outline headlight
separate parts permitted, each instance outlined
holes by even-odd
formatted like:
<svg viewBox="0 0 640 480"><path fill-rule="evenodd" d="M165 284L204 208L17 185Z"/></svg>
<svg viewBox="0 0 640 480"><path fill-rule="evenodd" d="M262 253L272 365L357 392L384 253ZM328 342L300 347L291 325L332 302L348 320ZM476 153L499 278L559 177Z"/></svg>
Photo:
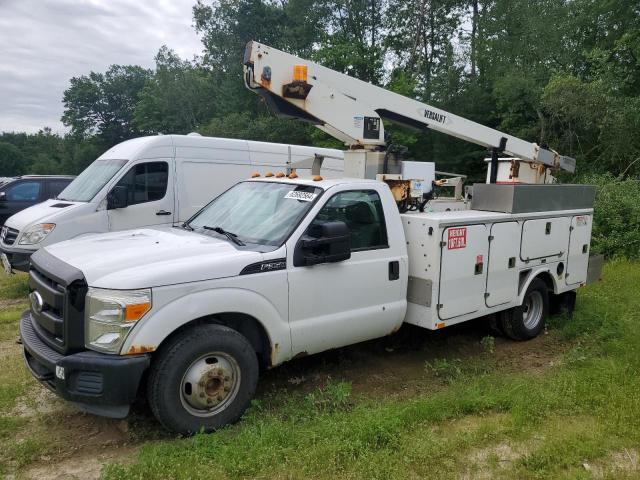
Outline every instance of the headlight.
<svg viewBox="0 0 640 480"><path fill-rule="evenodd" d="M20 245L34 245L39 243L55 228L55 224L51 223L46 223L44 224L40 224L34 225L28 229L23 233L21 238L19 242Z"/></svg>
<svg viewBox="0 0 640 480"><path fill-rule="evenodd" d="M151 308L151 289L137 290L111 290L96 288L89 288L86 297L85 335L85 347L109 353L118 353L130 331L138 320L142 318Z"/></svg>

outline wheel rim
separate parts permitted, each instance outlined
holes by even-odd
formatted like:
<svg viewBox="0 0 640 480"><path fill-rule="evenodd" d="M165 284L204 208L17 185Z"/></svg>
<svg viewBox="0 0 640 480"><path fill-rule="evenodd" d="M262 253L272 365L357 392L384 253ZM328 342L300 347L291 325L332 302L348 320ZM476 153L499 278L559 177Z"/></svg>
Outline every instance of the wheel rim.
<svg viewBox="0 0 640 480"><path fill-rule="evenodd" d="M240 368L235 359L226 353L218 352L212 352L201 356L193 362L187 369L180 384L180 397L183 407L194 416L205 417L211 417L226 409L233 401L237 395L240 385L241 375Z"/></svg>
<svg viewBox="0 0 640 480"><path fill-rule="evenodd" d="M531 329L535 328L539 324L542 319L544 308L544 303L542 294L538 291L532 291L527 296L523 304L523 321L526 328Z"/></svg>

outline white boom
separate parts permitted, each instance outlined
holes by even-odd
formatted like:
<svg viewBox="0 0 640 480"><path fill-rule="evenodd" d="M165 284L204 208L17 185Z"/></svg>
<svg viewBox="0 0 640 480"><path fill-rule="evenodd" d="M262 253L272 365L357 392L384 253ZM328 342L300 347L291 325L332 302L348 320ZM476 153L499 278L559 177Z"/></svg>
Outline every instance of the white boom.
<svg viewBox="0 0 640 480"><path fill-rule="evenodd" d="M244 64L246 87L263 96L279 114L295 117L312 122L319 128L349 145L369 149L383 149L386 144L382 118L416 128L428 128L492 149L496 158L498 153L503 153L528 161L571 172L575 171L575 159L562 155L531 142L526 141L423 103L403 96L251 40L246 46Z"/></svg>

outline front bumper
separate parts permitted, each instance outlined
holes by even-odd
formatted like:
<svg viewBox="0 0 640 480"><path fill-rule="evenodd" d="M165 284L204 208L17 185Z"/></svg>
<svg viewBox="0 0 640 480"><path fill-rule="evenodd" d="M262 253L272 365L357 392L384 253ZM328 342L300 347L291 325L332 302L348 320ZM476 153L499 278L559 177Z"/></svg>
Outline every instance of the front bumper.
<svg viewBox="0 0 640 480"><path fill-rule="evenodd" d="M81 409L93 414L116 418L123 418L128 414L130 404L135 400L143 373L149 367L151 358L149 354L126 356L112 355L89 351L66 355L61 354L44 343L38 336L33 326L30 312L26 311L22 316L20 322L20 332L26 365L34 377L61 397L76 404Z"/></svg>
<svg viewBox="0 0 640 480"><path fill-rule="evenodd" d="M13 269L25 272L29 272L30 259L31 255L36 251L11 247L3 245L0 245L0 252L6 254L11 265Z"/></svg>

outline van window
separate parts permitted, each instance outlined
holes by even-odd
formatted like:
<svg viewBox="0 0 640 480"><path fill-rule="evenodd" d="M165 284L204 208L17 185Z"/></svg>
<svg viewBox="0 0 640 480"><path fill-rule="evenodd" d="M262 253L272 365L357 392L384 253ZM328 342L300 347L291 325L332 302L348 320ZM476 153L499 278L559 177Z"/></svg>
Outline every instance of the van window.
<svg viewBox="0 0 640 480"><path fill-rule="evenodd" d="M348 191L339 193L330 198L311 224L319 224L334 221L341 221L346 223L351 236L351 251L360 251L388 247L386 228L381 200L377 192L369 190L365 191Z"/></svg>
<svg viewBox="0 0 640 480"><path fill-rule="evenodd" d="M88 167L61 192L58 196L59 200L86 202L91 201L95 196L113 177L127 162L126 160L100 159L95 161Z"/></svg>
<svg viewBox="0 0 640 480"><path fill-rule="evenodd" d="M132 205L154 201L164 198L167 190L168 176L168 164L165 162L150 162L134 165L117 184L119 186L126 186L128 193L128 205Z"/></svg>
<svg viewBox="0 0 640 480"><path fill-rule="evenodd" d="M37 181L27 181L25 182L21 182L6 189L6 200L11 201L37 201L40 195L41 182Z"/></svg>
<svg viewBox="0 0 640 480"><path fill-rule="evenodd" d="M65 189L70 182L70 180L66 179L51 179L48 181L49 191L49 198L53 198L57 196L61 191Z"/></svg>

